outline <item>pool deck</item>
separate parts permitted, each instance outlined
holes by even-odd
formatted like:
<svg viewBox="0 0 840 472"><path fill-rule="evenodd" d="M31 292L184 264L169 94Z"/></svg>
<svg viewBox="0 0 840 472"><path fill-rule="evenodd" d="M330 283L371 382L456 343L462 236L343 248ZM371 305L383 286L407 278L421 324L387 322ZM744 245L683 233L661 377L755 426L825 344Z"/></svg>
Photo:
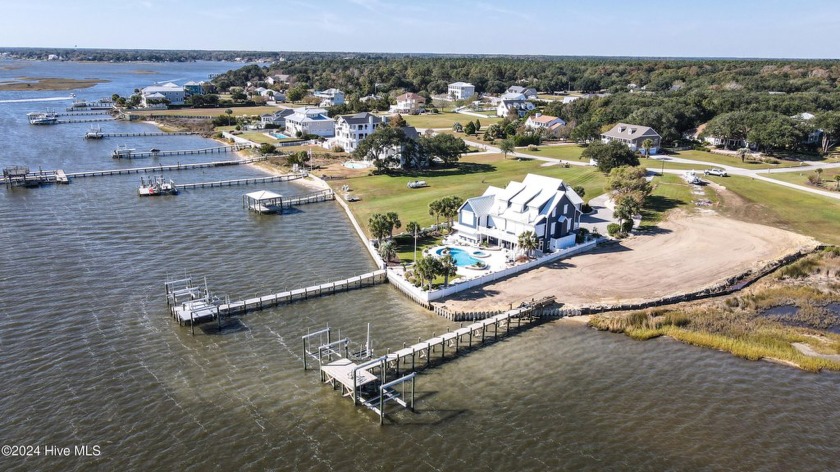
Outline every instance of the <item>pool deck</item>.
<svg viewBox="0 0 840 472"><path fill-rule="evenodd" d="M437 255L437 251L443 248L454 248L462 250L468 253L471 257L488 265L488 268L482 270L470 269L466 267L459 266L457 270L457 274L468 279L504 269L511 266L507 261L508 255L512 256L511 252L505 249L497 248L492 249L473 246L468 246L460 244L444 244L446 245L436 246L426 250L427 254ZM488 254L486 257L477 257L472 254L478 251Z"/></svg>

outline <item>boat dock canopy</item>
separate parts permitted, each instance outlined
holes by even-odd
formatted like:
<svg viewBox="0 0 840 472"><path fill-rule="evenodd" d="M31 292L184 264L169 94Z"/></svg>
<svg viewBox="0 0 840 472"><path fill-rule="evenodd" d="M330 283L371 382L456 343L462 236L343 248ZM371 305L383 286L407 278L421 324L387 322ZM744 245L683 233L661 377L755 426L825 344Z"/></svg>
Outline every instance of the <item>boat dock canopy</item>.
<svg viewBox="0 0 840 472"><path fill-rule="evenodd" d="M247 207L251 210L263 213L275 212L282 209L282 196L273 192L265 190L247 193L245 197L247 200Z"/></svg>

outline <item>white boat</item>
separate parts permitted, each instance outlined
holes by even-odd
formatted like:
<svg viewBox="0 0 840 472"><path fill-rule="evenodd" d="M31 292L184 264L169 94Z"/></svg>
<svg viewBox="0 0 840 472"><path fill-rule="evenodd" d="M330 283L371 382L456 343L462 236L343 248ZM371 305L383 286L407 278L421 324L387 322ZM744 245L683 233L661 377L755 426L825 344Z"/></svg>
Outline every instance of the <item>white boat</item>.
<svg viewBox="0 0 840 472"><path fill-rule="evenodd" d="M697 177L697 175L695 171L691 170L692 171L685 171L682 175L682 177L687 183L692 184L700 184L701 180Z"/></svg>
<svg viewBox="0 0 840 472"><path fill-rule="evenodd" d="M48 111L44 112L38 112L28 113L27 116L30 124L37 125L41 125L56 124L58 121L58 117L56 113L52 111Z"/></svg>
<svg viewBox="0 0 840 472"><path fill-rule="evenodd" d="M161 176L156 176L148 178L148 180L141 177L141 184L138 190L138 195L143 196L176 195L180 192L178 190L173 180L170 179L166 180Z"/></svg>
<svg viewBox="0 0 840 472"><path fill-rule="evenodd" d="M112 158L131 158L136 149L127 147L127 145L122 145L113 151Z"/></svg>
<svg viewBox="0 0 840 472"><path fill-rule="evenodd" d="M86 133L84 137L86 139L101 139L105 136L104 135L100 127L96 126L98 127L91 127L91 129L87 132Z"/></svg>

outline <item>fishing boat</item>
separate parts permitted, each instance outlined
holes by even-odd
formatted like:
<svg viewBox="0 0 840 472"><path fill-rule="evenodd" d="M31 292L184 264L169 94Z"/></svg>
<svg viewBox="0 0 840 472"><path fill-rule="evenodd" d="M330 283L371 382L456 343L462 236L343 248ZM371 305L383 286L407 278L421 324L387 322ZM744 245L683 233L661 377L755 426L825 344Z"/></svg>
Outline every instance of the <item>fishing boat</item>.
<svg viewBox="0 0 840 472"><path fill-rule="evenodd" d="M104 136L103 131L102 133L101 127L96 126L92 126L90 129L84 136L85 139L102 139Z"/></svg>
<svg viewBox="0 0 840 472"><path fill-rule="evenodd" d="M113 151L112 158L131 158L136 149L127 147L127 145L121 145Z"/></svg>
<svg viewBox="0 0 840 472"><path fill-rule="evenodd" d="M138 190L138 196L144 196L176 195L180 192L172 179L165 179L161 176L156 176L146 179L141 176L141 184Z"/></svg>
<svg viewBox="0 0 840 472"><path fill-rule="evenodd" d="M30 124L37 125L43 125L56 124L58 121L58 117L56 113L52 111L48 111L44 112L38 112L28 113L27 116Z"/></svg>

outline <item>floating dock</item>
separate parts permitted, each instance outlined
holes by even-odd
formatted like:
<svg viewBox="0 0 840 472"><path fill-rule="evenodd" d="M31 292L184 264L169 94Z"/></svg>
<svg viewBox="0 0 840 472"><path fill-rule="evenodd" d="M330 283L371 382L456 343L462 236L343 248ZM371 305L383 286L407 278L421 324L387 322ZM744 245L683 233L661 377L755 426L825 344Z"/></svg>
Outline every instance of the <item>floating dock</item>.
<svg viewBox="0 0 840 472"><path fill-rule="evenodd" d="M209 154L235 152L246 149L251 148L251 145L245 144L237 144L235 145L209 148L188 150L172 150L168 151L160 150L141 152L131 149L126 149L120 148L114 151L112 155L113 158L124 158L129 159L155 157L162 157L186 155Z"/></svg>

